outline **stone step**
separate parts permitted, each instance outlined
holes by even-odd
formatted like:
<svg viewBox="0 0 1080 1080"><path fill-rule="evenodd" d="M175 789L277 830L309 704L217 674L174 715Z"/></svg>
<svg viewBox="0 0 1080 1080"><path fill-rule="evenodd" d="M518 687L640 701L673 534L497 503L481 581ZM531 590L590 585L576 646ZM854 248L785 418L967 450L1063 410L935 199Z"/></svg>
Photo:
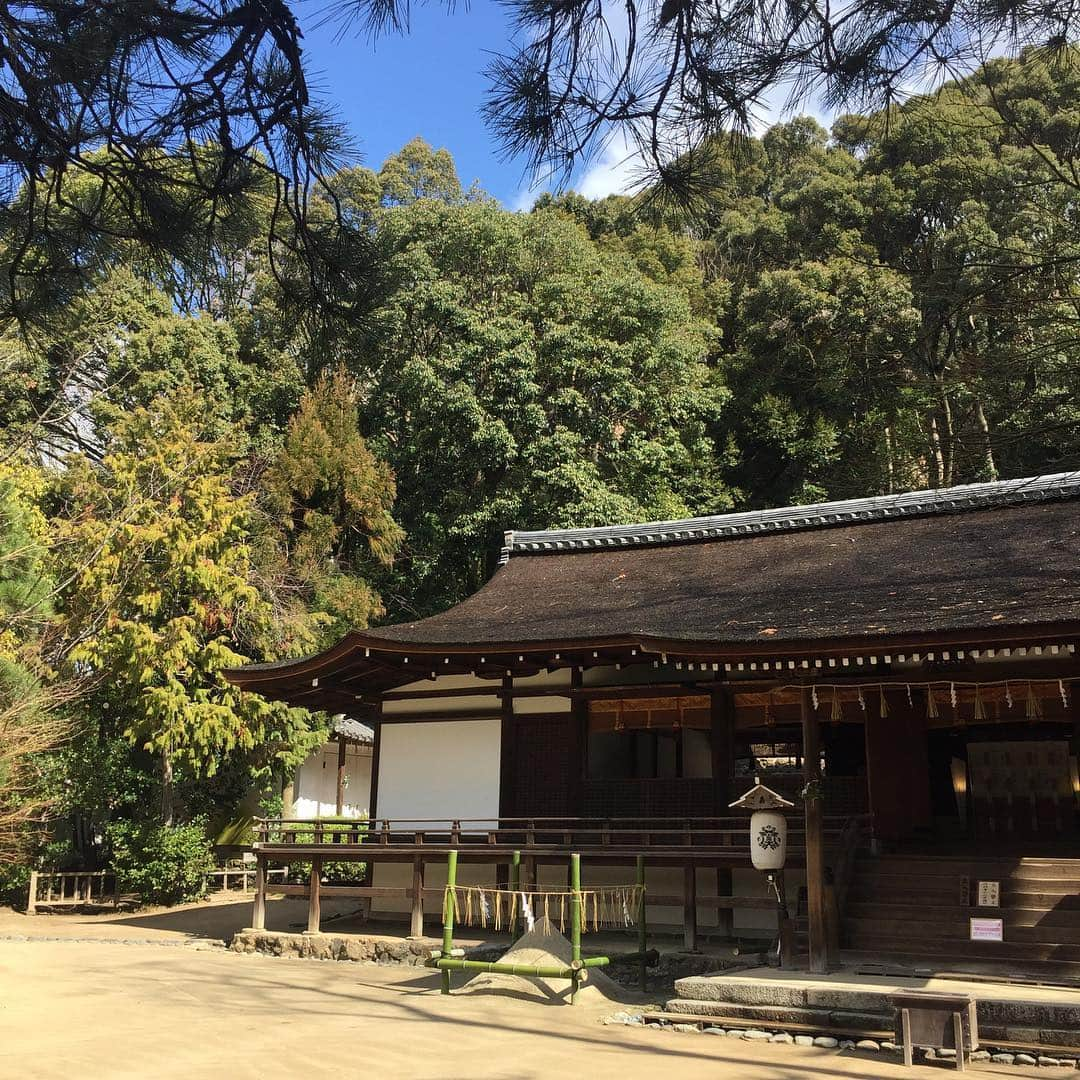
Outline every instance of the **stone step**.
<svg viewBox="0 0 1080 1080"><path fill-rule="evenodd" d="M766 1016L790 1016L790 1022L821 1024L826 1031L830 1016L846 1020L855 1016L863 1017L867 1028L892 1029L892 1007L887 999L895 988L869 982L855 986L823 980L813 980L793 973L790 978L756 978L731 975L692 976L675 981L676 998L667 1004L668 1011L707 1016L739 1016L742 1010L759 1010L745 1013L766 1025ZM981 1041L1001 1040L1080 1047L1080 993L1071 1001L1048 1001L1026 1000L1023 995L1029 988L1018 985L1008 998L980 997L977 989L971 991L976 999ZM809 1016L813 1019L796 1021L796 1015ZM862 1028L862 1023L849 1026Z"/></svg>
<svg viewBox="0 0 1080 1080"><path fill-rule="evenodd" d="M829 1031L840 1029L851 1032L870 1033L892 1032L893 1019L891 1010L864 1012L845 1009L825 1009L779 1005L747 1005L728 1002L706 1002L677 998L666 1002L665 1011L705 1018L739 1020L756 1023L771 1030L783 1029L790 1025L811 1026Z"/></svg>

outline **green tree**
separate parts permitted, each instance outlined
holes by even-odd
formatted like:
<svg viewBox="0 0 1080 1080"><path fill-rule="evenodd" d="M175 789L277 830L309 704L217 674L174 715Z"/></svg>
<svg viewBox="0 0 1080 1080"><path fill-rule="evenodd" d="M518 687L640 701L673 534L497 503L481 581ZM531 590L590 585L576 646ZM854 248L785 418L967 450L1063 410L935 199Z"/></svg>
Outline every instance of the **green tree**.
<svg viewBox="0 0 1080 1080"><path fill-rule="evenodd" d="M302 601L301 614L314 611L323 622L322 639L327 644L351 628L362 628L385 613L381 600L368 581L373 572L390 566L404 536L391 514L396 488L390 468L373 454L360 434L358 422L358 395L354 380L341 369L320 377L302 399L297 413L290 419L281 448L272 459L260 486L272 525L269 559L296 586L283 591Z"/></svg>
<svg viewBox="0 0 1080 1080"><path fill-rule="evenodd" d="M40 781L40 757L59 743L69 730L64 707L71 695L64 687L44 685L48 662L43 650L44 635L54 619L53 596L55 585L50 566L50 526L39 508L45 485L41 470L22 457L14 456L0 463L0 868L25 856L34 821L49 807Z"/></svg>
<svg viewBox="0 0 1080 1080"><path fill-rule="evenodd" d="M93 674L92 708L106 729L110 727L160 758L163 822L173 820L173 772L178 765L197 775L213 775L228 754L244 751L265 767L281 759L295 761L312 744L313 729L302 713L238 693L221 676L222 669L278 654L299 652L313 640L305 628L290 624L291 638L283 638L271 604L254 584L250 551L253 495L234 495L227 480L233 452L224 440L205 439L199 432L200 413L192 399L181 397L134 409L114 424L101 465L73 458L63 479L64 510L59 529L72 581L64 596L71 664Z"/></svg>
<svg viewBox="0 0 1080 1080"><path fill-rule="evenodd" d="M506 528L584 524L706 511L727 504L707 426L718 414L725 392L704 361L712 337L706 323L692 313L689 291L652 281L621 253L604 253L577 222L556 208L519 216L482 202L455 206L423 201L384 212L377 223L385 297L362 328L338 343L338 354L364 387L360 418L369 443L393 468L397 483L397 516L408 537L384 591L399 613L443 607L483 584Z"/></svg>

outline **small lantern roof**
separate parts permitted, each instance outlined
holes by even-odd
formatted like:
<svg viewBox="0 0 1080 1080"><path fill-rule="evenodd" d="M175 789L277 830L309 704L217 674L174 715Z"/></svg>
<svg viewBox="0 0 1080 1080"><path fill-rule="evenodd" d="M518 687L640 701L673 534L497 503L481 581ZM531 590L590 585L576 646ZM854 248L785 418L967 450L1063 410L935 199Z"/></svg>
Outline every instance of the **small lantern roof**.
<svg viewBox="0 0 1080 1080"><path fill-rule="evenodd" d="M734 808L754 810L777 810L794 807L793 803L760 782L760 778L755 777L755 785L733 802L729 804L729 808Z"/></svg>

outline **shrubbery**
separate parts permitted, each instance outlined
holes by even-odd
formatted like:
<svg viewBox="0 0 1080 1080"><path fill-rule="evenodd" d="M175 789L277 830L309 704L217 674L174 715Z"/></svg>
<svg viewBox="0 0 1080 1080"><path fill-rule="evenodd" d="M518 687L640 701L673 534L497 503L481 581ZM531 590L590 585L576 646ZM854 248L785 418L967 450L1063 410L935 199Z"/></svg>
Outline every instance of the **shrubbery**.
<svg viewBox="0 0 1080 1080"><path fill-rule="evenodd" d="M121 891L137 892L144 903L173 904L194 901L206 894L206 875L216 867L204 819L197 819L188 824L171 826L126 822L113 822L108 828L108 841L112 851L112 866L117 874Z"/></svg>

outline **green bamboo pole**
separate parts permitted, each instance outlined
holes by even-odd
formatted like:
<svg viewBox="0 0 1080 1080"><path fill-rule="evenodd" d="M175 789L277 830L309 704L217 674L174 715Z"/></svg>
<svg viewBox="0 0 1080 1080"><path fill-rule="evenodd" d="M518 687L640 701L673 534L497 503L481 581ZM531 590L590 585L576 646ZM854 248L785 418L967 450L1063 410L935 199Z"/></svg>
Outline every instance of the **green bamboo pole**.
<svg viewBox="0 0 1080 1080"><path fill-rule="evenodd" d="M521 888L521 852L516 850L512 852L510 875L510 885L513 892L519 892ZM518 927L518 913L515 905L509 930L512 943L519 938Z"/></svg>
<svg viewBox="0 0 1080 1080"><path fill-rule="evenodd" d="M514 964L510 963L477 961L455 958L434 960L431 964L443 971L454 970L490 972L540 978L571 978L574 969L569 966Z"/></svg>
<svg viewBox="0 0 1080 1080"><path fill-rule="evenodd" d="M639 854L636 859L636 882L639 887L638 920L639 951L640 955L639 981L641 991L646 991L647 977L646 963L647 941L646 907L645 890L645 863L644 856Z"/></svg>
<svg viewBox="0 0 1080 1080"><path fill-rule="evenodd" d="M458 853L455 849L448 852L447 871L447 886L444 897L442 956L443 961L449 959L453 948L454 907L454 890L456 886L457 858ZM443 968L441 994L450 994L450 973L448 968Z"/></svg>
<svg viewBox="0 0 1080 1080"><path fill-rule="evenodd" d="M570 860L571 912L571 935L572 957L571 988L570 1003L574 1003L580 982L582 913L580 863L580 855L572 852Z"/></svg>

